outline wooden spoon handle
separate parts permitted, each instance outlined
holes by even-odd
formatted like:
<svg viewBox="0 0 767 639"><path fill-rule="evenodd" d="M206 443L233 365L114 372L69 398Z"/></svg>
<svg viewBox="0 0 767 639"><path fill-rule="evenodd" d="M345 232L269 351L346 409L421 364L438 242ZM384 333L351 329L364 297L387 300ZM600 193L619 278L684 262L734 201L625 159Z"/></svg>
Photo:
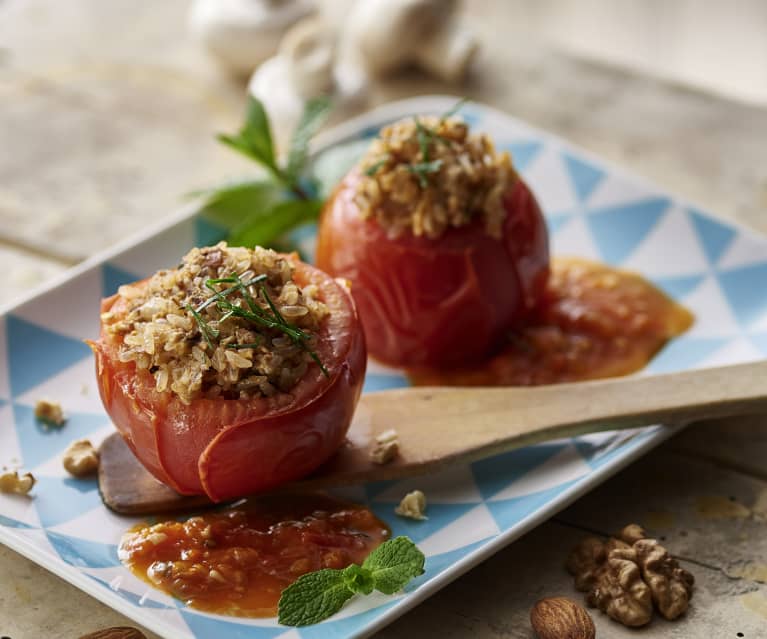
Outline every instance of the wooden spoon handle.
<svg viewBox="0 0 767 639"><path fill-rule="evenodd" d="M623 429L656 423L677 424L702 419L767 410L767 360L754 363L643 377L631 377L530 388L465 388L425 387L393 390L365 395L360 402L350 434L351 445L344 447L311 483L319 485L398 478L433 471L454 462L467 462L537 442L605 430ZM400 456L385 467L373 465L369 458L375 435L391 428L397 429L400 442Z"/></svg>

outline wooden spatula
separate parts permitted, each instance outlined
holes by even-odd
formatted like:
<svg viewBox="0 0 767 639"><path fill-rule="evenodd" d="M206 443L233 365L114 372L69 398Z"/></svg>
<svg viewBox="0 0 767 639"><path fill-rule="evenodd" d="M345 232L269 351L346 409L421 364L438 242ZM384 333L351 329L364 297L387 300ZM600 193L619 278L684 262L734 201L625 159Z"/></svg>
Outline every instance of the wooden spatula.
<svg viewBox="0 0 767 639"><path fill-rule="evenodd" d="M346 444L314 475L288 488L318 488L400 478L433 472L451 464L467 462L542 441L600 431L630 428L654 423L679 424L702 419L767 411L767 361L645 377L631 377L530 388L478 387L421 387L390 390L362 396ZM183 498L155 480L142 467L116 434L105 441L101 453L100 486L105 503L118 513L141 514L189 508L207 503L204 498ZM377 465L369 459L377 433L394 428L399 436L399 455L387 465Z"/></svg>

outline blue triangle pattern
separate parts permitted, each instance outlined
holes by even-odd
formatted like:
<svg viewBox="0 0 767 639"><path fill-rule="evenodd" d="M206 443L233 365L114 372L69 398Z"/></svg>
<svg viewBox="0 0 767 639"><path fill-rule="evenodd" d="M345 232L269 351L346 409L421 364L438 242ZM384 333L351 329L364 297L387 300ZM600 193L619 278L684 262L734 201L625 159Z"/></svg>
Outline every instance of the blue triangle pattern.
<svg viewBox="0 0 767 639"><path fill-rule="evenodd" d="M590 210L586 218L587 223L602 258L609 264L618 265L630 256L659 221L671 204L669 198L651 198L625 205Z"/></svg>
<svg viewBox="0 0 767 639"><path fill-rule="evenodd" d="M564 492L580 480L576 479L542 491L506 500L488 501L486 505L501 530L507 530L520 522L526 517L545 505L560 494Z"/></svg>
<svg viewBox="0 0 767 639"><path fill-rule="evenodd" d="M92 355L88 346L79 340L64 336L10 314L6 318L7 349L9 366L11 392L15 398L82 359Z"/></svg>
<svg viewBox="0 0 767 639"><path fill-rule="evenodd" d="M117 546L77 538L51 531L46 531L46 535L59 556L66 562L74 566L90 568L105 568L121 565L117 552Z"/></svg>
<svg viewBox="0 0 767 639"><path fill-rule="evenodd" d="M717 277L723 291L737 319L742 327L747 328L766 314L767 310L767 262L744 267L718 273ZM767 248L764 255L767 260Z"/></svg>
<svg viewBox="0 0 767 639"><path fill-rule="evenodd" d="M767 357L767 332L763 333L752 334L750 337L751 342L760 350L763 356Z"/></svg>
<svg viewBox="0 0 767 639"><path fill-rule="evenodd" d="M289 629L283 626L267 627L250 625L224 619L220 617L209 616L181 608L179 612L194 636L201 639L226 637L226 639L270 639L284 633Z"/></svg>
<svg viewBox="0 0 767 639"><path fill-rule="evenodd" d="M646 433L642 433L635 435L629 440L600 454L600 448L588 445L584 441L574 446L580 451L587 448L591 448L589 452L581 453L586 460L586 463L594 469L600 468L617 457L622 457L641 445L648 437L652 437L656 429L652 429Z"/></svg>
<svg viewBox="0 0 767 639"><path fill-rule="evenodd" d="M411 386L404 374L383 374L367 373L364 383L363 390L364 393L406 387Z"/></svg>
<svg viewBox="0 0 767 639"><path fill-rule="evenodd" d="M543 143L536 141L526 141L524 142L515 142L498 145L501 151L508 151L511 155L513 164L516 170L522 173L527 169L543 148Z"/></svg>
<svg viewBox="0 0 767 639"><path fill-rule="evenodd" d="M387 503L373 503L371 508L378 518L386 522L390 525L393 537L402 535L407 536L416 543L420 542L443 528L477 506L477 503L455 504L429 504L426 513L428 519L420 521L394 515L395 504Z"/></svg>
<svg viewBox="0 0 767 639"><path fill-rule="evenodd" d="M665 291L669 296L678 301L695 290L705 278L704 274L685 276L676 277L654 278L653 282Z"/></svg>
<svg viewBox="0 0 767 639"><path fill-rule="evenodd" d="M82 413L72 413L66 414L67 420L63 427L48 427L34 417L34 409L30 406L18 404L13 404L15 426L24 464L28 468L33 468L37 466L63 451L73 440L83 438L98 429L110 423L105 415Z"/></svg>
<svg viewBox="0 0 767 639"><path fill-rule="evenodd" d="M226 227L215 223L206 219L202 216L197 216L194 221L195 242L195 246L207 246L212 245L226 238L228 231Z"/></svg>
<svg viewBox="0 0 767 639"><path fill-rule="evenodd" d="M605 175L605 171L599 167L578 157L572 155L564 152L563 156L575 190L581 202L586 201L595 188L601 182Z"/></svg>
<svg viewBox="0 0 767 639"><path fill-rule="evenodd" d="M43 527L48 528L67 522L100 505L101 501L98 491L96 479L57 478L43 476L38 478L36 489L35 506Z"/></svg>
<svg viewBox="0 0 767 639"><path fill-rule="evenodd" d="M663 373L695 368L709 356L732 339L728 337L716 338L699 338L687 337L679 339L672 340L651 362L647 370L653 373Z"/></svg>
<svg viewBox="0 0 767 639"><path fill-rule="evenodd" d="M574 216L573 214L562 214L564 215L546 216L546 221L548 229L550 235L554 235L560 230L569 222L571 221Z"/></svg>
<svg viewBox="0 0 767 639"><path fill-rule="evenodd" d="M131 283L141 279L141 277L133 273L118 267L109 263L104 263L101 268L102 284L102 297L108 297L116 293L118 289L121 285Z"/></svg>
<svg viewBox="0 0 767 639"><path fill-rule="evenodd" d="M123 599L138 607L142 608L168 610L173 610L177 607L154 601L142 595L138 595L129 591L121 589L115 590L110 583L94 575L88 575L91 579L115 592Z"/></svg>
<svg viewBox="0 0 767 639"><path fill-rule="evenodd" d="M334 621L332 618L319 624L300 628L299 633L301 639L339 639L360 635L367 624L397 604L401 600L397 598L388 601L379 606L345 618Z"/></svg>
<svg viewBox="0 0 767 639"><path fill-rule="evenodd" d="M11 518L0 514L0 526L3 526L11 528L24 529L36 529L36 526L32 526L28 524Z"/></svg>
<svg viewBox="0 0 767 639"><path fill-rule="evenodd" d="M731 227L719 222L697 210L691 209L688 214L694 228L699 238L704 251L710 263L715 264L719 259L735 237L736 231Z"/></svg>
<svg viewBox="0 0 767 639"><path fill-rule="evenodd" d="M487 499L501 491L520 477L546 461L550 458L563 450L568 444L542 444L518 449L473 463L471 468L480 492L483 498Z"/></svg>

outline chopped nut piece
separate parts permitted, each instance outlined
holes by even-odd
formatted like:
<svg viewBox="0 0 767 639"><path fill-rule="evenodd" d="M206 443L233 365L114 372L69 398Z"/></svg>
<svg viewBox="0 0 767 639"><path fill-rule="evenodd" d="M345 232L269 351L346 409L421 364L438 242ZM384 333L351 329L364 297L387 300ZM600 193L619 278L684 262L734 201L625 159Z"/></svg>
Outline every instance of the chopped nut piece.
<svg viewBox="0 0 767 639"><path fill-rule="evenodd" d="M379 434L376 438L376 446L371 452L370 457L373 462L380 465L386 464L392 461L399 453L399 443L397 431L393 429L389 429Z"/></svg>
<svg viewBox="0 0 767 639"><path fill-rule="evenodd" d="M64 453L63 458L63 466L69 473L76 477L84 477L92 474L97 471L99 464L99 458L97 452L89 440L77 440L71 444Z"/></svg>
<svg viewBox="0 0 767 639"><path fill-rule="evenodd" d="M685 613L688 607L694 581L693 575L679 566L677 560L670 556L665 548L654 539L640 539L634 545L642 575L651 590L653 600L658 610L665 619L672 620Z"/></svg>
<svg viewBox="0 0 767 639"><path fill-rule="evenodd" d="M605 542L595 537L586 538L576 547L568 558L566 567L575 577L575 588L587 593L586 600L590 605L597 607L614 619L628 626L640 626L649 622L652 616L653 604L666 619L673 620L687 610L694 580L693 576L681 567L656 540L646 538L646 533L640 526L633 524L626 527Z"/></svg>
<svg viewBox="0 0 767 639"><path fill-rule="evenodd" d="M17 470L12 472L6 472L0 475L0 492L5 493L11 493L25 495L29 493L37 481L32 474L28 472L20 476Z"/></svg>
<svg viewBox="0 0 767 639"><path fill-rule="evenodd" d="M425 516L426 504L426 498L423 492L419 490L414 490L406 495L395 509L395 513L400 516L417 520L424 520L429 519Z"/></svg>
<svg viewBox="0 0 767 639"><path fill-rule="evenodd" d="M50 425L60 426L64 424L66 420L60 403L55 401L43 398L38 400L35 405L34 414L36 418Z"/></svg>

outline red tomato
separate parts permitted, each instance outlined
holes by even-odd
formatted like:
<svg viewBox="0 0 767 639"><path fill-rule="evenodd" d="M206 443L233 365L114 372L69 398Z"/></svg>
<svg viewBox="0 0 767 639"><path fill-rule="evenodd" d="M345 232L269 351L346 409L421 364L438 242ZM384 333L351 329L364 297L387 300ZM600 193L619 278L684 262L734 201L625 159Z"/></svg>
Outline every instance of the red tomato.
<svg viewBox="0 0 767 639"><path fill-rule="evenodd" d="M99 340L92 344L96 357L96 370L102 402L115 425L138 458L153 475L182 494L205 494L216 502L260 491L305 476L327 460L341 444L349 427L362 387L366 365L366 350L364 336L352 298L344 287L326 274L308 265L297 263L293 279L301 286L316 284L320 290L319 297L332 311L322 324L315 349L329 373L327 377L314 365L291 391L268 398L242 399L196 399L187 405L170 392L157 393L152 375L146 370L136 370L134 362L122 363L117 356L120 338L102 330ZM126 303L118 294L102 301L102 312L109 311L118 315L126 310Z"/></svg>
<svg viewBox="0 0 767 639"><path fill-rule="evenodd" d="M409 233L391 239L375 220L361 218L353 198L358 173L354 170L342 183L323 211L318 235L317 266L330 274L351 280L353 293L365 331L370 354L388 364L403 366L460 364L483 358L503 337L504 333L535 306L545 287L549 265L548 235L541 211L532 193L521 179L517 180L505 199L507 215L501 240L486 234L481 219L462 227L449 229L436 239L416 237Z"/></svg>

